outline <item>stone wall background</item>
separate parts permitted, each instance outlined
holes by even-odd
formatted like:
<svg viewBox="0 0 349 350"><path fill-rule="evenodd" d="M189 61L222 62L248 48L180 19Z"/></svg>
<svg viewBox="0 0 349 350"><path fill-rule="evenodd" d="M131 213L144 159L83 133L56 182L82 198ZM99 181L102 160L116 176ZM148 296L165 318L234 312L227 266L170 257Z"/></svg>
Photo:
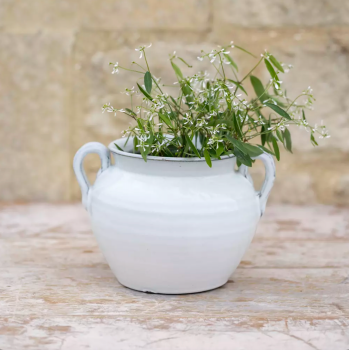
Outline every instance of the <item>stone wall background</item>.
<svg viewBox="0 0 349 350"><path fill-rule="evenodd" d="M134 75L111 75L110 60L126 64L139 58L134 49L144 43L153 43L149 56L154 72L165 81L173 82L175 78L168 61L168 53L176 50L181 56L198 64L196 57L202 48L208 49L232 41L258 54L266 48L283 61L294 65L295 69L284 78L291 96L311 85L317 98L316 109L308 115L311 122L323 120L330 130L332 137L320 143L320 147L314 149L308 141L309 135L295 128L293 135L295 145L293 155L282 153L282 161L277 164L277 180L270 201L299 204L318 203L349 204L349 97L349 1L345 0L162 0L29 0L0 0L0 144L0 201L67 201L80 199L79 189L72 170L72 160L78 148L88 141L98 141L106 144L120 136L120 132L128 126L128 119L121 116L115 117L101 113L101 106L107 102L122 107L129 102L118 92L135 84ZM90 156L84 164L91 179L100 167L97 156ZM235 57L243 73L251 67L252 61L237 51ZM258 166L252 170L258 184L263 180L263 168ZM264 69L258 73L264 80L269 79Z"/></svg>

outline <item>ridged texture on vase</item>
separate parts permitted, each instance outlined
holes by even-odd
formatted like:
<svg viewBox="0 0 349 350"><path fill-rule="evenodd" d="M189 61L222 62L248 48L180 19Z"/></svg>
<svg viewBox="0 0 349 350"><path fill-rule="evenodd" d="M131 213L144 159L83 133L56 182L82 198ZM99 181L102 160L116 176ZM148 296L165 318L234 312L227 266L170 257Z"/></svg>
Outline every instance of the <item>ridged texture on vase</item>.
<svg viewBox="0 0 349 350"><path fill-rule="evenodd" d="M245 168L241 167L239 171L235 171L235 158L226 156L221 160L214 160L210 169L204 160L196 158L188 159L149 157L146 163L139 155L118 151L114 145L110 146L115 159L115 165L110 165L110 153L103 145L96 143L88 143L77 152L74 161L74 169L82 191L84 205L89 213L94 233L107 261L120 283L130 288L148 292L173 294L198 292L212 289L225 284L240 262L254 235L258 221L264 208L275 177L273 158L265 154L259 156L266 168L266 179L260 192L256 193ZM83 159L89 153L98 153L102 161L102 167L93 186L89 184L82 167Z"/></svg>
<svg viewBox="0 0 349 350"><path fill-rule="evenodd" d="M199 177L163 177L132 173L113 167L101 175L91 194L91 216L94 232L109 264L119 281L126 286L137 290L166 293L185 293L202 291L217 287L225 283L236 268L252 239L260 214L258 199L251 185L242 175L235 173Z"/></svg>

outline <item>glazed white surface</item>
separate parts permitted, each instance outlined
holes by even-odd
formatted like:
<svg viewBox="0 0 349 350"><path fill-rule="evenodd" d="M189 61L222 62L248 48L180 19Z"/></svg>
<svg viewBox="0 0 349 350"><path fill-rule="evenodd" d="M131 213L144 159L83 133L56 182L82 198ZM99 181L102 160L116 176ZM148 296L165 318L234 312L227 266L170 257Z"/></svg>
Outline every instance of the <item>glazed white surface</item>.
<svg viewBox="0 0 349 350"><path fill-rule="evenodd" d="M196 159L172 160L171 158L149 159L145 163L140 156L119 151L111 143L111 147L115 160L115 165L109 166L109 151L101 144L91 143L82 147L74 160L74 168L83 193L83 202L89 213L94 233L107 261L119 282L126 286L137 290L170 294L198 292L215 288L225 284L240 262L252 239L274 180L275 169L272 158L263 154L261 158L266 166L266 180L260 194L256 193L244 167L235 172L235 158L226 157L222 160L212 161L213 167L209 168L203 160ZM102 168L93 187L89 186L81 164L85 155L93 152L98 153L102 160Z"/></svg>

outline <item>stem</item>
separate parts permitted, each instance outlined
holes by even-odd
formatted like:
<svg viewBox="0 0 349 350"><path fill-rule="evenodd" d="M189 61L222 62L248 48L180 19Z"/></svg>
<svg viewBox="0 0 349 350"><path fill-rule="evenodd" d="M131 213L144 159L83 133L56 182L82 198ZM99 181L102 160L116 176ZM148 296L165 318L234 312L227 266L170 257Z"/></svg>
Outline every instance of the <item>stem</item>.
<svg viewBox="0 0 349 350"><path fill-rule="evenodd" d="M240 83L237 76L233 67L232 66L232 70L236 81Z"/></svg>
<svg viewBox="0 0 349 350"><path fill-rule="evenodd" d="M286 111L288 111L294 104L299 97L304 96L304 94L301 94L297 96L292 102L289 106Z"/></svg>
<svg viewBox="0 0 349 350"><path fill-rule="evenodd" d="M212 64L217 71L220 76L223 77L221 73L218 68L213 64L215 63L212 63Z"/></svg>
<svg viewBox="0 0 349 350"><path fill-rule="evenodd" d="M142 72L130 69L119 66L118 67L118 68L123 69L129 71L135 72L139 73L144 74L144 72Z"/></svg>
<svg viewBox="0 0 349 350"><path fill-rule="evenodd" d="M261 95L256 98L259 99L269 90L269 89L272 84L273 83L269 83Z"/></svg>
<svg viewBox="0 0 349 350"><path fill-rule="evenodd" d="M144 49L143 51L144 57L147 67L148 71L150 72L149 66L147 60L146 55Z"/></svg>
<svg viewBox="0 0 349 350"><path fill-rule="evenodd" d="M224 69L221 56L219 53L220 63L222 69L224 81L225 83L226 79L226 78Z"/></svg>
<svg viewBox="0 0 349 350"><path fill-rule="evenodd" d="M132 62L132 64L134 64L138 66L142 69L144 70L146 69L139 64L135 62Z"/></svg>
<svg viewBox="0 0 349 350"><path fill-rule="evenodd" d="M248 115L248 110L247 110L243 120L242 123L241 127L241 131L243 131L243 129L247 115Z"/></svg>
<svg viewBox="0 0 349 350"><path fill-rule="evenodd" d="M240 83L241 83L255 70L262 61L263 60L263 56L258 62L246 76L242 79Z"/></svg>

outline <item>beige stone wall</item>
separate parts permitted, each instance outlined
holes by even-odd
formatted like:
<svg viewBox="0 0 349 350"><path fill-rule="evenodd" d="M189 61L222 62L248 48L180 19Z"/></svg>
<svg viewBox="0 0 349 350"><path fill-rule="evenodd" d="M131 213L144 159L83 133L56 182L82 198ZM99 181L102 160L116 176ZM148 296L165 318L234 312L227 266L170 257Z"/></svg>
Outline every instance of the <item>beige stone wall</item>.
<svg viewBox="0 0 349 350"><path fill-rule="evenodd" d="M277 181L271 197L272 202L299 203L324 203L349 204L349 97L349 2L345 0L182 0L175 1L159 0L0 0L0 65L0 201L65 201L79 199L80 193L72 171L72 159L78 148L88 141L98 141L106 144L118 137L129 121L122 117L115 118L101 113L101 107L106 101L121 107L127 103L125 96L118 93L125 88L135 85L134 76L123 74L111 76L108 62L115 61L125 64L137 58L134 48L144 43L154 43L149 53L154 72L166 81L175 81L166 55L174 50L197 64L196 57L201 48L209 49L232 40L256 53L260 53L266 48L283 61L293 64L295 68L285 79L291 95L311 85L317 98L316 109L308 116L311 121L324 119L333 137L322 142L319 148L313 148L308 141L309 135L300 130L294 129L295 150L293 155L282 153L282 160L277 166ZM98 169L98 158L91 156L85 161L90 178ZM252 62L237 52L235 58L245 72ZM255 178L260 182L263 176L262 167L256 166L253 171ZM267 79L266 72L260 70L261 76Z"/></svg>

